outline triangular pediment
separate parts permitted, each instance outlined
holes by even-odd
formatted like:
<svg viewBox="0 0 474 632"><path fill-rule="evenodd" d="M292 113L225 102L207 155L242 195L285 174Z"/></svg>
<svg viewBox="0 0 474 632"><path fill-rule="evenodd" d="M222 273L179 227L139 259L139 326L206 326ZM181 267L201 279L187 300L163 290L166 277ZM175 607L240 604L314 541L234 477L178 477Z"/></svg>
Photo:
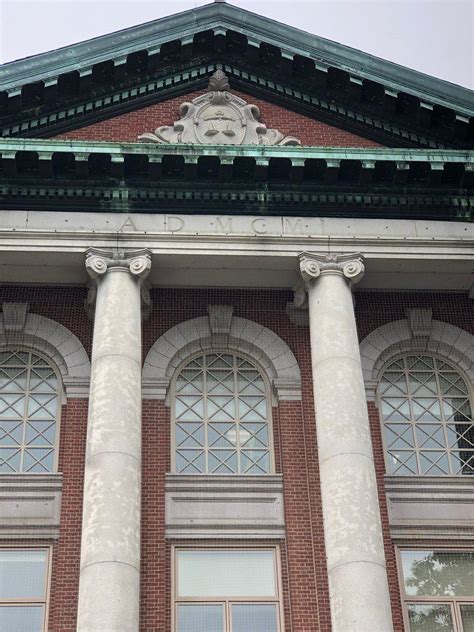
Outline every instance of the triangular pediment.
<svg viewBox="0 0 474 632"><path fill-rule="evenodd" d="M202 7L67 47L7 64L0 68L0 123L3 137L52 137L66 131L92 124L205 88L210 76L220 67L227 74L232 88L304 116L336 127L388 146L445 148L464 148L469 146L472 130L472 93L468 90L285 25L225 3L213 3Z"/></svg>
<svg viewBox="0 0 474 632"><path fill-rule="evenodd" d="M174 144L182 129L180 118L183 105L204 100L209 93L204 90L198 90L181 96L147 106L58 134L54 138L58 140L102 141L106 140L116 142L160 142L153 138L157 133L161 135L164 127L166 137L161 144ZM253 107L258 109L259 120L266 130L277 130L284 141L290 138L290 142L266 143L272 145L296 145L320 147L380 147L379 143L359 135L295 112L261 99L255 98L243 92L231 89L231 95ZM191 138L181 134L180 143L202 144L198 138ZM244 144L245 138L238 138L233 144ZM215 144L215 136L211 136L207 142Z"/></svg>

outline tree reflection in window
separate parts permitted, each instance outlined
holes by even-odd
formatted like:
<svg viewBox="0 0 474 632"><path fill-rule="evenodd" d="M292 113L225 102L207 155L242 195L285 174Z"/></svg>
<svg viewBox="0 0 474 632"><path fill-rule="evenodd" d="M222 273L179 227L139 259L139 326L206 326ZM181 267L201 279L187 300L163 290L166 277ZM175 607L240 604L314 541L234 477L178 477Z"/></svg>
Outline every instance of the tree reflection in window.
<svg viewBox="0 0 474 632"><path fill-rule="evenodd" d="M474 551L415 551L402 551L400 555L402 565L403 585L410 632L470 632L471 628L469 624L474 606Z"/></svg>

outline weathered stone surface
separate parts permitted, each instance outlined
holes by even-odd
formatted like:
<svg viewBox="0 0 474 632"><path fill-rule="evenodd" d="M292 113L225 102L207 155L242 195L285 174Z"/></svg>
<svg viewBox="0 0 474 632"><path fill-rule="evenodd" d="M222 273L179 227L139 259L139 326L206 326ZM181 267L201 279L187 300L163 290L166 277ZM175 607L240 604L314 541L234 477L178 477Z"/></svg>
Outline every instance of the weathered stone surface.
<svg viewBox="0 0 474 632"><path fill-rule="evenodd" d="M86 260L86 268L97 285L86 456L78 620L77 631L137 632L139 624L140 526L141 463L141 283L151 266L148 252L135 252L130 254L89 251Z"/></svg>
<svg viewBox="0 0 474 632"><path fill-rule="evenodd" d="M261 145L300 145L300 141L293 137L285 136L276 129L268 129L260 120L260 112L259 108L230 93L228 79L222 71L218 70L210 79L207 93L181 105L179 109L180 120L176 121L173 126L162 126L156 129L154 133L143 133L137 139L162 144L201 144L234 145L254 144Z"/></svg>
<svg viewBox="0 0 474 632"><path fill-rule="evenodd" d="M333 632L391 632L393 628L384 552L369 424L352 298L351 285L363 276L364 266L361 255L312 255L305 252L300 258L301 273L307 285L314 393L325 541L328 570L332 627Z"/></svg>

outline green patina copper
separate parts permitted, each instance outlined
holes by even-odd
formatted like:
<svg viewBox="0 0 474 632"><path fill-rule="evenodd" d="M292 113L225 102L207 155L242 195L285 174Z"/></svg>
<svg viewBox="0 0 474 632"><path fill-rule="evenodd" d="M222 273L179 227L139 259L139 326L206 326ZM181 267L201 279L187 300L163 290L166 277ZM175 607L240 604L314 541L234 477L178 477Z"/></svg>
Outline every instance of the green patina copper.
<svg viewBox="0 0 474 632"><path fill-rule="evenodd" d="M227 29L246 35L251 44L256 45L265 42L278 48L285 57L299 55L314 60L323 69L330 66L341 69L357 79L366 79L380 83L389 90L404 91L430 103L455 109L459 114L470 116L474 111L472 94L470 90L381 59L360 51L283 24L226 3L213 3L204 6L63 48L3 65L0 69L0 90L6 90L13 95L25 84L40 81L54 82L58 75L76 70L85 71L93 65L111 59L117 64L122 63L130 53L142 50L155 52L166 42L174 40L191 41L195 34L207 30L213 30L224 34Z"/></svg>
<svg viewBox="0 0 474 632"><path fill-rule="evenodd" d="M15 139L0 139L0 153L11 158L18 151L28 151L37 152L39 157L51 158L52 153L72 153L80 155L97 153L118 156L133 154L146 155L150 157L157 157L173 155L191 158L206 156L217 156L223 158L245 157L258 159L287 158L296 164L309 159L316 159L336 161L347 160L358 160L368 163L376 161L387 161L400 163L423 162L442 165L446 163L462 163L466 165L474 165L474 151L450 150L375 148L355 148L292 146L279 147L251 145L228 146L218 145L159 145L152 143L128 143L47 139L41 140L13 138Z"/></svg>

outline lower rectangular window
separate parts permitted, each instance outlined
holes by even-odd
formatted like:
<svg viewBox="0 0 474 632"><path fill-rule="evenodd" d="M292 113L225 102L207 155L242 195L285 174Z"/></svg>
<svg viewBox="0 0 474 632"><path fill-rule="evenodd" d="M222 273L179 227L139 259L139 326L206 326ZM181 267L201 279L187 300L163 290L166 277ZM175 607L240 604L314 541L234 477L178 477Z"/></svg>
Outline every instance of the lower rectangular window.
<svg viewBox="0 0 474 632"><path fill-rule="evenodd" d="M247 632L254 630L260 632L281 632L281 590L279 578L278 552L276 548L260 549L236 549L232 548L194 549L175 547L174 554L174 632Z"/></svg>
<svg viewBox="0 0 474 632"><path fill-rule="evenodd" d="M47 607L47 599L49 580L49 549L22 549L6 548L0 550L0 630L8 632L42 632L46 629Z"/></svg>
<svg viewBox="0 0 474 632"><path fill-rule="evenodd" d="M438 550L399 550L402 591L408 632L474 632L474 551Z"/></svg>

